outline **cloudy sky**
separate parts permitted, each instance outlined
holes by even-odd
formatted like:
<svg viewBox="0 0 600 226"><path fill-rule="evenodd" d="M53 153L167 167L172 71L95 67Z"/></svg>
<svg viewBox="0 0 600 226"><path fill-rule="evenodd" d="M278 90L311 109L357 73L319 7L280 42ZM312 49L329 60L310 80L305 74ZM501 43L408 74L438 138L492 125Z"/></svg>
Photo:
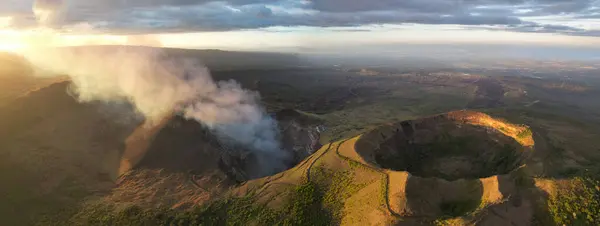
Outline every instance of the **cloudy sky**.
<svg viewBox="0 0 600 226"><path fill-rule="evenodd" d="M49 43L60 45L101 44L121 44L154 45L196 48L220 48L233 49L258 48L311 47L318 46L399 43L419 42L424 43L504 43L550 45L581 45L600 46L600 0L225 0L221 1L203 0L1 0L0 5L0 48L14 46L22 42Z"/></svg>

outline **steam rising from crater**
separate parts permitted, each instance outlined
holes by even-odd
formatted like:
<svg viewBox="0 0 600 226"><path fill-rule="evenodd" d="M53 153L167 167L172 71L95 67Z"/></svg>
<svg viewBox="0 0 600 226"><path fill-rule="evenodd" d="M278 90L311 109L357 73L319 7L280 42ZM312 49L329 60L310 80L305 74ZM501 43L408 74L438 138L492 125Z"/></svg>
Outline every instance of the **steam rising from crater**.
<svg viewBox="0 0 600 226"><path fill-rule="evenodd" d="M58 74L68 75L72 81L74 94L81 102L102 101L111 103L130 102L139 113L148 120L157 122L164 117L176 113L197 121L209 128L220 138L222 143L231 144L251 150L263 164L262 169L266 175L281 169L288 157L280 147L276 122L265 113L258 103L259 97L257 93L242 89L234 80L214 82L205 66L191 60L173 58L163 53L160 49L140 47L112 47L85 47L62 49L29 49L22 54L37 67L49 71L51 75Z"/></svg>
<svg viewBox="0 0 600 226"><path fill-rule="evenodd" d="M282 170L289 157L280 147L278 130L275 120L269 117L260 106L258 94L244 89L233 80L216 82L212 79L207 68L195 61L168 56L159 49L153 48L124 46L99 47L57 48L29 48L21 50L21 54L43 72L39 75L68 75L72 82L72 92L77 99L82 102L101 101L109 103L130 103L149 123L156 122L175 113L197 121L212 130L226 146L241 147L253 151L261 165L261 170L264 175ZM60 35L51 29L60 17L65 4L64 0L35 0L33 7L33 11L41 27L47 28L47 36Z"/></svg>

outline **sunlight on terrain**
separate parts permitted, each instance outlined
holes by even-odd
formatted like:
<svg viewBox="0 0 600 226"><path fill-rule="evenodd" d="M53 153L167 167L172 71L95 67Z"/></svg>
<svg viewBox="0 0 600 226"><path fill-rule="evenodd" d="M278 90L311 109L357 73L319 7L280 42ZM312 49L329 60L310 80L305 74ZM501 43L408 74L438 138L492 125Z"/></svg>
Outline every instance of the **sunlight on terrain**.
<svg viewBox="0 0 600 226"><path fill-rule="evenodd" d="M5 52L16 52L17 50L22 48L24 46L14 43L0 43L0 51Z"/></svg>

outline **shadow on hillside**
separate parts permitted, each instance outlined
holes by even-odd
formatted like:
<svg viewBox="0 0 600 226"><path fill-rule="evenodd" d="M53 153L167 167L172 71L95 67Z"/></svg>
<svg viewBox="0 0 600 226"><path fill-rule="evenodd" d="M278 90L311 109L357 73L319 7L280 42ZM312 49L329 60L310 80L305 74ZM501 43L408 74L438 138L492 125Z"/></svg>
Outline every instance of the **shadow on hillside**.
<svg viewBox="0 0 600 226"><path fill-rule="evenodd" d="M189 121L180 117L176 117L164 127L160 131L152 141L145 155L135 168L156 169L163 169L168 172L187 172L202 173L207 170L212 169L216 169L219 157L217 147L217 141L202 125L194 121Z"/></svg>
<svg viewBox="0 0 600 226"><path fill-rule="evenodd" d="M68 82L64 82L50 85L39 90L34 91L3 107L0 112L0 164L3 172L12 172L8 174L0 174L0 180L7 182L0 189L0 200L10 200L0 203L0 209L4 209L3 205L9 205L9 211L0 211L2 222L8 225L19 225L44 219L49 221L62 220L90 195L107 192L112 188L113 182L110 175L118 166L118 155L122 152L123 142L135 127L135 123L116 123L113 119L118 117L114 111L99 103L81 104L67 93Z"/></svg>
<svg viewBox="0 0 600 226"><path fill-rule="evenodd" d="M405 189L408 208L414 216L450 218L464 215L476 209L482 201L483 191L483 185L481 181L477 180L463 180L447 181L436 178L422 178L413 176L409 176Z"/></svg>
<svg viewBox="0 0 600 226"><path fill-rule="evenodd" d="M498 190L502 195L504 202L491 205L486 208L486 211L481 213L474 217L478 225L494 224L500 222L506 225L554 225L555 223L552 219L548 207L548 202L549 194L537 186L534 179L543 174L547 170L534 169L536 166L533 161L534 156L541 154L547 154L547 143L542 137L539 130L532 128L533 136L535 143L533 155L525 159L524 166L511 172L508 174L497 177L498 181ZM542 164L546 167L551 164L545 161ZM540 158L546 160L548 158Z"/></svg>

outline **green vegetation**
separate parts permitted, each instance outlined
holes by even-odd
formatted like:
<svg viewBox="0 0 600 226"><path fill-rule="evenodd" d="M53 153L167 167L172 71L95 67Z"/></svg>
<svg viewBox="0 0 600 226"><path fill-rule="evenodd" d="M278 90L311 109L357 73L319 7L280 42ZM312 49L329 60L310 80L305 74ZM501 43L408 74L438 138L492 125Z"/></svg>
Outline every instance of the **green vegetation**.
<svg viewBox="0 0 600 226"><path fill-rule="evenodd" d="M516 148L508 144L504 144L497 152L496 156L490 160L489 165L484 168L486 168L493 171L493 173L498 174L504 174L509 172L513 169L518 167L518 165L520 158L519 152L516 149Z"/></svg>
<svg viewBox="0 0 600 226"><path fill-rule="evenodd" d="M479 201L475 200L461 200L459 201L450 201L442 202L439 207L443 215L449 217L455 217L462 216L466 214L470 211L476 208L477 208L480 203Z"/></svg>
<svg viewBox="0 0 600 226"><path fill-rule="evenodd" d="M549 211L554 221L558 225L600 225L600 180L589 177L575 177L571 183L565 189L559 189L557 194L548 200L548 205Z"/></svg>
<svg viewBox="0 0 600 226"><path fill-rule="evenodd" d="M143 210L136 206L130 206L121 211L114 212L114 206L102 205L93 205L95 206L88 207L83 211L74 216L71 220L73 225L166 225L172 223L178 225L175 220L175 213L174 213L167 209Z"/></svg>
<svg viewBox="0 0 600 226"><path fill-rule="evenodd" d="M72 218L71 223L75 225L125 225L129 226L146 225L245 225L253 223L260 225L331 225L332 217L328 210L323 207L326 199L314 183L307 183L293 188L288 199L280 210L273 210L264 205L257 202L254 196L238 197L232 197L221 199L204 206L188 211L180 211L163 208L143 209L137 206L129 206L121 210L116 210L116 206L96 205L87 208Z"/></svg>
<svg viewBox="0 0 600 226"><path fill-rule="evenodd" d="M442 213L442 217L434 220L431 224L438 226L462 225L466 225L461 219L465 216L472 216L476 214L481 210L486 207L486 203L479 200L458 200L456 201L450 201L442 202L439 207Z"/></svg>
<svg viewBox="0 0 600 226"><path fill-rule="evenodd" d="M315 181L320 185L323 190L323 196L322 205L330 211L332 215L332 219L334 223L339 223L343 215L343 210L346 199L350 198L350 196L366 186L367 185L354 183L354 176L352 172L346 171L335 171L320 167L315 167L313 172L315 173Z"/></svg>
<svg viewBox="0 0 600 226"><path fill-rule="evenodd" d="M502 126L499 126L497 129L505 133L509 133L509 130Z"/></svg>
<svg viewBox="0 0 600 226"><path fill-rule="evenodd" d="M433 221L432 224L436 226L448 226L461 225L460 219L437 219Z"/></svg>
<svg viewBox="0 0 600 226"><path fill-rule="evenodd" d="M547 136L543 137L550 142L547 142L549 153L546 159L546 163L550 166L546 173L546 176L561 178L574 177L575 175L570 172L564 170L564 159L567 158L567 152L564 147L559 146L562 144L557 144Z"/></svg>
<svg viewBox="0 0 600 226"><path fill-rule="evenodd" d="M528 129L523 130L517 134L517 138L521 139L525 139L532 136L532 132L530 128L526 128Z"/></svg>
<svg viewBox="0 0 600 226"><path fill-rule="evenodd" d="M72 223L76 225L129 225L133 226L140 225L245 225L249 220L254 220L262 224L266 224L274 222L277 218L276 212L270 210L263 205L255 205L254 199L250 197L243 197L241 198L231 198L220 200L210 204L185 212L162 208L148 209L143 209L137 206L129 206L122 210L118 210L113 206L96 205L88 208L78 214L72 219Z"/></svg>
<svg viewBox="0 0 600 226"><path fill-rule="evenodd" d="M330 225L332 222L332 217L328 210L323 208L325 198L317 186L313 183L310 182L303 185L301 185L295 188L294 193L289 202L283 209L283 211L289 210L289 212L283 214L286 218L279 222L285 225ZM267 225L273 225L272 223Z"/></svg>
<svg viewBox="0 0 600 226"><path fill-rule="evenodd" d="M353 170L358 168L362 168L363 166L362 167L361 163L351 160L347 160L346 162L347 162L351 170L352 168Z"/></svg>

